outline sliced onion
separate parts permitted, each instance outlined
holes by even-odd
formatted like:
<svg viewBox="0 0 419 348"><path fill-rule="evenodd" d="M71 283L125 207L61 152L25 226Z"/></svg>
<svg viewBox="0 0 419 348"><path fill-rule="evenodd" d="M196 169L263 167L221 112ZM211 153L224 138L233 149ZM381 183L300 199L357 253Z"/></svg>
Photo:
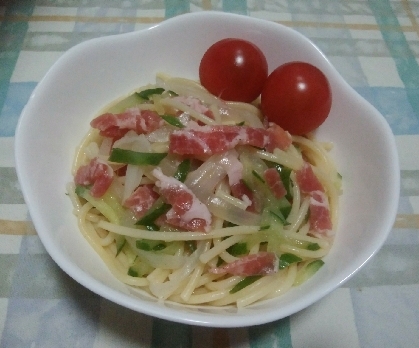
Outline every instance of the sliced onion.
<svg viewBox="0 0 419 348"><path fill-rule="evenodd" d="M214 195L212 195L207 205L210 212L216 216L237 225L245 225L256 226L260 225L261 217L257 214L251 212L245 211L228 201Z"/></svg>

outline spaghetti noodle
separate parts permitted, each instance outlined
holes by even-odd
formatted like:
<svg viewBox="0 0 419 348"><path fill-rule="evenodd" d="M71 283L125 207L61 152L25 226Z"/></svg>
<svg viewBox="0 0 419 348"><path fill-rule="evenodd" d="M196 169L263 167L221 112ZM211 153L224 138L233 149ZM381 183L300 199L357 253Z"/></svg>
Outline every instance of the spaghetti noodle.
<svg viewBox="0 0 419 348"><path fill-rule="evenodd" d="M338 201L341 179L328 153L331 146L308 137L292 136L274 124L266 124L258 107L252 104L225 102L210 94L195 81L159 74L154 85L148 85L115 103L91 122L91 129L77 150L73 167L74 180L67 188L81 232L111 271L120 281L143 290L159 299L194 305L205 304L216 306L234 305L240 307L280 295L304 281L318 270L331 247L338 218Z"/></svg>

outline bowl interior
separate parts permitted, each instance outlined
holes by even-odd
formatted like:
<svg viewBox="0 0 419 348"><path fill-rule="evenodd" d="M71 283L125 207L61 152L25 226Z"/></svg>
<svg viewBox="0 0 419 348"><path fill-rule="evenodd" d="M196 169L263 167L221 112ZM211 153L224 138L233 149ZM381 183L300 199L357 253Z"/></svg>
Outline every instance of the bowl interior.
<svg viewBox="0 0 419 348"><path fill-rule="evenodd" d="M260 324L287 316L313 303L340 285L363 265L383 244L392 225L396 213L399 190L399 170L394 138L389 127L381 115L347 85L325 57L311 42L293 30L277 24L247 17L221 13L207 12L184 15L166 21L148 30L92 40L74 47L61 57L37 86L22 114L16 133L16 163L18 175L30 213L38 233L48 252L61 268L81 284L104 297L134 310L169 320L207 326L230 327ZM333 100L330 116L317 132L319 139L334 142L333 156L344 179L343 194L341 198L340 219L334 246L325 260L326 264L311 280L279 298L254 305L244 310L230 308L190 307L167 303L163 304L116 281L79 232L70 201L65 194L65 185L72 179L70 171L75 149L88 129L90 120L109 103L141 86L154 81L156 73L160 71L176 76L197 79L199 61L206 49L214 42L227 37L236 37L249 40L257 44L266 55L270 70L285 62L296 60L306 61L319 67L326 75L331 83Z"/></svg>

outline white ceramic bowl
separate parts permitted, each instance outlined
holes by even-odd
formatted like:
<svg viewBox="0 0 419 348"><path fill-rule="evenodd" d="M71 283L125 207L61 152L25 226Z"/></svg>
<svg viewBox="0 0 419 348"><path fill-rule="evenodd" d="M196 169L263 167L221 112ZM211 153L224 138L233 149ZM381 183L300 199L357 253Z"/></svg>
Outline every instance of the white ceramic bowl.
<svg viewBox="0 0 419 348"><path fill-rule="evenodd" d="M399 197L399 169L394 137L382 115L352 89L341 77L323 54L306 38L289 28L270 22L243 16L214 12L203 12L184 15L166 21L148 30L101 38L85 42L72 48L61 57L37 86L22 113L16 134L16 166L23 193L36 229L47 251L59 266L78 282L101 296L133 310L157 317L178 322L212 327L237 327L261 324L288 316L310 305L341 285L367 262L383 244L394 222ZM90 120L104 106L140 86L154 81L156 72L161 71L177 76L198 79L198 66L203 53L213 42L228 37L236 37L249 40L257 44L266 55L270 71L282 63L297 60L307 61L319 67L329 79L333 95L332 110L327 120L317 131L318 138L334 142L333 155L344 181L339 223L335 243L322 268L312 279L279 298L255 304L243 310L206 307L193 308L171 303L160 303L133 290L115 279L79 232L70 201L65 194L65 185L71 180L70 169L75 149L88 129Z"/></svg>

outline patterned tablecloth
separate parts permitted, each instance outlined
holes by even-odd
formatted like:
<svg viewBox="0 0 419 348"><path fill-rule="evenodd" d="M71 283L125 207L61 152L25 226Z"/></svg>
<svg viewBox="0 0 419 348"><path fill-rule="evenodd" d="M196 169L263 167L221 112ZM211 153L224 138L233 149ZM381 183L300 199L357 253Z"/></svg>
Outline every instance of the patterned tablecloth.
<svg viewBox="0 0 419 348"><path fill-rule="evenodd" d="M175 0L0 0L0 347L297 347L419 347L419 53L419 0L197 0L193 1ZM32 224L16 176L14 157L14 133L20 114L32 91L51 65L69 48L91 38L144 29L178 14L206 10L232 12L279 22L295 29L313 40L328 57L351 86L378 109L389 123L396 137L401 167L401 190L397 220L386 243L376 256L354 277L341 287L317 303L294 315L272 323L256 327L232 329L215 329L189 326L152 318L123 308L92 293L76 283L60 270L45 251Z"/></svg>

